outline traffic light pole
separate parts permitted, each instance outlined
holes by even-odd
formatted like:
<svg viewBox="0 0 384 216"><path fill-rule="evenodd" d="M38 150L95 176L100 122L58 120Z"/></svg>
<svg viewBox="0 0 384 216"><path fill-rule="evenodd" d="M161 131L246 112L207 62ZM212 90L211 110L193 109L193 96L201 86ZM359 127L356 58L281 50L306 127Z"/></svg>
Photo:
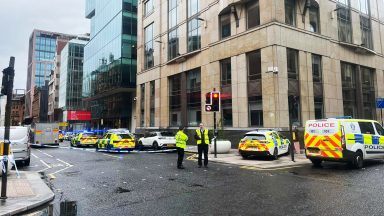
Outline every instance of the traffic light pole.
<svg viewBox="0 0 384 216"><path fill-rule="evenodd" d="M215 136L214 141L214 157L217 158L217 132L216 117L216 112L214 112L214 138Z"/></svg>
<svg viewBox="0 0 384 216"><path fill-rule="evenodd" d="M4 70L3 72L3 76L8 76L2 79L6 83L2 83L3 87L7 90L1 92L6 92L7 98L6 108L5 113L5 122L4 141L2 167L2 178L1 193L0 200L6 200L7 198L7 184L8 162L8 156L10 141L9 142L10 135L11 115L12 97L13 92L14 72L14 68L15 58L11 56L10 60L9 67Z"/></svg>

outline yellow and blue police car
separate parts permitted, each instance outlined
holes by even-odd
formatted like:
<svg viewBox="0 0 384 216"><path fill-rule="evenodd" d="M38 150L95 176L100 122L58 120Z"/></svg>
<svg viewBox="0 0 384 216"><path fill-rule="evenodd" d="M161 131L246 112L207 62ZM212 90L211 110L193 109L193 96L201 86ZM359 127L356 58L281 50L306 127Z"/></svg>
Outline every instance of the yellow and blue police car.
<svg viewBox="0 0 384 216"><path fill-rule="evenodd" d="M76 147L83 146L96 146L96 141L97 143L98 137L94 134L96 133L90 132L82 132L78 134L71 140L71 146L78 146Z"/></svg>
<svg viewBox="0 0 384 216"><path fill-rule="evenodd" d="M368 120L345 118L328 118L330 119L314 120L310 120L306 122L304 138L306 155L315 166L320 166L323 161L334 161L347 162L358 169L363 167L365 159L384 159L384 128L377 122L372 120Z"/></svg>
<svg viewBox="0 0 384 216"><path fill-rule="evenodd" d="M135 149L135 140L133 135L127 130L115 129L116 130L111 129L113 130L108 130L106 134L100 139L97 142L96 147L96 151L97 151L101 150L109 152L118 152L131 151Z"/></svg>
<svg viewBox="0 0 384 216"><path fill-rule="evenodd" d="M277 160L279 155L288 154L290 147L290 140L286 139L276 131L270 130L266 130L264 131L253 131L246 133L244 137L240 142L238 148L240 155L245 159L251 156L271 156Z"/></svg>

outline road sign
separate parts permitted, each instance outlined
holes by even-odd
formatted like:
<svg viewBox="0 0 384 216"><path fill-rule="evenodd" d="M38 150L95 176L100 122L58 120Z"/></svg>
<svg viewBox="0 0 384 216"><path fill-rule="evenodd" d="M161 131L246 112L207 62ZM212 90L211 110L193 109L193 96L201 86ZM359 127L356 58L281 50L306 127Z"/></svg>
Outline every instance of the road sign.
<svg viewBox="0 0 384 216"><path fill-rule="evenodd" d="M384 98L377 98L376 101L376 107L382 109L384 109Z"/></svg>
<svg viewBox="0 0 384 216"><path fill-rule="evenodd" d="M212 110L212 106L210 105L205 105L205 110L209 112L210 111Z"/></svg>

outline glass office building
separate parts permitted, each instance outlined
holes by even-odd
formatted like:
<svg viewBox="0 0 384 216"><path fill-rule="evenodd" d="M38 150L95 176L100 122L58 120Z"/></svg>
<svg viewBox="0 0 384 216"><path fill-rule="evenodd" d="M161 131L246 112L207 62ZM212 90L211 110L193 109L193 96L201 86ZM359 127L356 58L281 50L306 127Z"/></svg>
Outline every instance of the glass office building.
<svg viewBox="0 0 384 216"><path fill-rule="evenodd" d="M135 95L136 79L136 55L137 21L137 0L86 0L86 18L91 19L91 39L84 49L84 64L83 95L87 108L92 112L92 125L95 129L99 127L106 128L121 127L128 128L132 128L133 103Z"/></svg>
<svg viewBox="0 0 384 216"><path fill-rule="evenodd" d="M57 50L57 40L68 40L75 37L75 36L58 33L51 32L40 30L34 30L31 35L29 39L28 67L27 81L26 86L25 113L24 117L28 122L35 118L32 114L33 106L34 94L34 90L36 86L38 90L49 83L51 72L54 67L56 54Z"/></svg>
<svg viewBox="0 0 384 216"><path fill-rule="evenodd" d="M73 39L65 46L61 53L60 77L59 94L59 107L63 110L83 110L82 96L83 74L83 67L84 47L87 41L83 40Z"/></svg>

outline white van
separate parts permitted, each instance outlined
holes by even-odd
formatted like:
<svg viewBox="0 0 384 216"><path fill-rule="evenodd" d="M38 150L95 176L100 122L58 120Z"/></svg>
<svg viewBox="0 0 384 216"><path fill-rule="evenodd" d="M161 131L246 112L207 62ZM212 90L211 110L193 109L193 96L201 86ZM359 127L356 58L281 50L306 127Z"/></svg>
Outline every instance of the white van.
<svg viewBox="0 0 384 216"><path fill-rule="evenodd" d="M29 166L30 162L30 156L31 152L29 138L29 127L17 126L11 126L10 129L10 135L11 149L14 155L14 157L17 162L20 161L24 162L24 165ZM2 143L4 140L4 132L5 128L4 127L0 127L0 139Z"/></svg>

